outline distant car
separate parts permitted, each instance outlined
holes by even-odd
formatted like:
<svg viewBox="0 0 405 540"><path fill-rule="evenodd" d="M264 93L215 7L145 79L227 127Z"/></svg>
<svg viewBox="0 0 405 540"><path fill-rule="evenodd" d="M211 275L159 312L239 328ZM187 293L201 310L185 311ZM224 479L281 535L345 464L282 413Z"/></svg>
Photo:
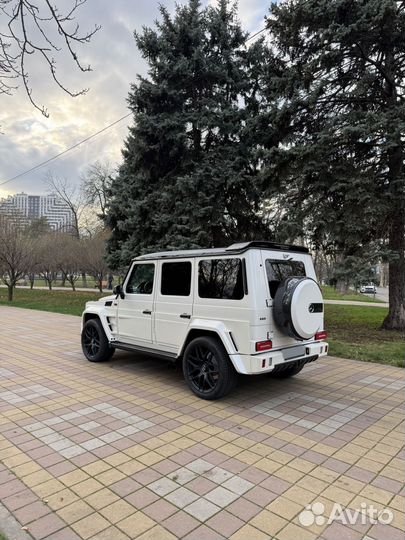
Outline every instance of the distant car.
<svg viewBox="0 0 405 540"><path fill-rule="evenodd" d="M374 294L377 292L376 288L374 284L370 284L368 285L364 285L360 288L360 292L363 293L370 294Z"/></svg>

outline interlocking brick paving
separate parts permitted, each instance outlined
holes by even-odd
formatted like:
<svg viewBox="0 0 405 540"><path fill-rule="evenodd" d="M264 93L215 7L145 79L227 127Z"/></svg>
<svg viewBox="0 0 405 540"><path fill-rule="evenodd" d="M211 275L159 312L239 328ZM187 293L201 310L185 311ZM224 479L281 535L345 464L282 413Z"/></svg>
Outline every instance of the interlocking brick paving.
<svg viewBox="0 0 405 540"><path fill-rule="evenodd" d="M198 399L187 389L180 371L163 361L121 352L104 364L87 363L80 350L80 320L76 317L1 306L2 342L0 357L0 500L35 539L98 539L113 540L133 538L156 539L283 539L403 538L404 522L403 371L398 368L329 357L310 365L292 380L276 380L269 377L242 377L236 390L222 401L210 402ZM326 521L336 502L346 511L367 510L371 507L392 512L393 520L387 525L365 519L345 524ZM316 503L322 503L323 515L306 524L299 515Z"/></svg>

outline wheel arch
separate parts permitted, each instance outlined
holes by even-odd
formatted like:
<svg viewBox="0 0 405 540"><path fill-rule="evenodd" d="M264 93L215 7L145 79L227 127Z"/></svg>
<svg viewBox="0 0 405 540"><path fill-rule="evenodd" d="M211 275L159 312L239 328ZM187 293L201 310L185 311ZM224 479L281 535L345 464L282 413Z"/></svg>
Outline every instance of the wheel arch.
<svg viewBox="0 0 405 540"><path fill-rule="evenodd" d="M190 326L185 339L179 352L177 360L181 362L185 350L188 344L195 338L203 336L212 337L219 340L222 345L229 356L232 363L237 370L240 371L239 366L236 365L235 360L239 355L229 330L226 327L223 322L219 321L195 320Z"/></svg>
<svg viewBox="0 0 405 540"><path fill-rule="evenodd" d="M111 336L112 338L111 330L105 316L101 316L101 314L100 313L90 312L84 312L82 316L82 331L86 322L90 320L98 320L100 323L108 340L111 342Z"/></svg>
<svg viewBox="0 0 405 540"><path fill-rule="evenodd" d="M181 350L179 354L179 358L182 357L186 348L190 342L199 337L211 337L216 338L224 345L225 349L227 349L219 333L214 330L210 329L195 328L191 328L186 337Z"/></svg>

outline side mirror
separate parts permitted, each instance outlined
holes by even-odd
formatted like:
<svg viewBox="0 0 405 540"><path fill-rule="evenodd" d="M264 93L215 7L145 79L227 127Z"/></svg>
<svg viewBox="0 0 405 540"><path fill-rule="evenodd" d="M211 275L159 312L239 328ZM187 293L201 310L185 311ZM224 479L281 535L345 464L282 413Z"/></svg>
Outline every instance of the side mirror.
<svg viewBox="0 0 405 540"><path fill-rule="evenodd" d="M122 285L116 285L113 290L113 292L117 297L117 299L119 295L121 299L123 299L125 298L125 294L123 290Z"/></svg>

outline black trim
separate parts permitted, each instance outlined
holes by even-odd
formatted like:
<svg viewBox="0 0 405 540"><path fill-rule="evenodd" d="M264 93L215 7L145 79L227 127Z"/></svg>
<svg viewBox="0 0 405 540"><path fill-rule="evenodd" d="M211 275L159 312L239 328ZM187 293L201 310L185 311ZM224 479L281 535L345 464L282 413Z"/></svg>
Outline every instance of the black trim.
<svg viewBox="0 0 405 540"><path fill-rule="evenodd" d="M236 352L238 352L238 349L236 343L232 334L232 332L229 332L229 335L234 347Z"/></svg>
<svg viewBox="0 0 405 540"><path fill-rule="evenodd" d="M319 355L314 355L309 357L300 359L299 360L291 359L285 361L284 363L278 364L269 372L267 372L271 374L278 373L291 368L293 364L303 365L315 361L319 358Z"/></svg>
<svg viewBox="0 0 405 540"><path fill-rule="evenodd" d="M247 278L246 265L246 261L244 257L242 260L242 275L243 283L244 295L248 295L248 287Z"/></svg>
<svg viewBox="0 0 405 540"><path fill-rule="evenodd" d="M297 252L310 253L307 247L288 244L284 244L267 241L251 241L247 242L238 244L234 244L225 249L229 251L237 249L245 251L249 249L256 248L271 249L275 250L288 251L293 251Z"/></svg>
<svg viewBox="0 0 405 540"><path fill-rule="evenodd" d="M171 360L175 361L178 354L170 352L141 346L124 343L117 341L114 342L110 342L110 346L117 349L125 350L133 352L139 352L154 356L160 357Z"/></svg>

